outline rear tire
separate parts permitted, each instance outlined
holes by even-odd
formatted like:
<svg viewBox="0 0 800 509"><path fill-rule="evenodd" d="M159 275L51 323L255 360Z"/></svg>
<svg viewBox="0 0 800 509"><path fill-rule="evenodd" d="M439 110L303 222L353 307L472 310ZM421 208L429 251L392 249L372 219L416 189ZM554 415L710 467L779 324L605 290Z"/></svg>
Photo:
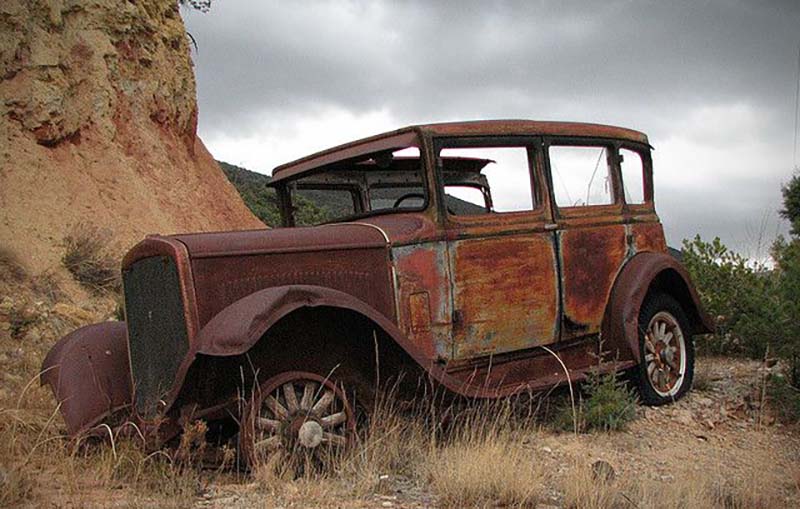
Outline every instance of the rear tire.
<svg viewBox="0 0 800 509"><path fill-rule="evenodd" d="M657 293L649 296L641 307L639 315L639 364L636 369L638 392L643 403L653 406L663 405L678 400L690 389L693 380L695 353L689 322L680 304L669 294Z"/></svg>

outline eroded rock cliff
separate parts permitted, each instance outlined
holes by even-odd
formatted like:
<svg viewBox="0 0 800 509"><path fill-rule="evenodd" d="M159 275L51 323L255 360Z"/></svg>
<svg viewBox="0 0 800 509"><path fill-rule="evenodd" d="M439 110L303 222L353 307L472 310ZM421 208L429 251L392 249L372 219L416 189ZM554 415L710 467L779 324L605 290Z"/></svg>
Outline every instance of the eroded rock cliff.
<svg viewBox="0 0 800 509"><path fill-rule="evenodd" d="M61 238L73 224L88 221L111 230L123 247L130 246L146 234L264 227L248 210L196 135L197 114L194 79L187 36L175 0L1 0L0 5L0 245L10 249L34 271L58 265Z"/></svg>

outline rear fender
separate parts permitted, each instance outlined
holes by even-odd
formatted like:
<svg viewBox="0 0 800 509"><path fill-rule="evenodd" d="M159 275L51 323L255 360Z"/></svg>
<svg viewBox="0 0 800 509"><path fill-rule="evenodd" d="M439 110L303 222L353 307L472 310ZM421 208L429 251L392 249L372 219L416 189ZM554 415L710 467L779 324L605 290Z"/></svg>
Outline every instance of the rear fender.
<svg viewBox="0 0 800 509"><path fill-rule="evenodd" d="M622 360L634 359L638 361L640 357L639 346L638 323L639 311L649 291L662 291L673 296L683 308L689 320L692 334L700 334L713 332L713 322L704 311L694 286L685 268L673 257L663 253L646 252L637 254L627 262L616 279L606 310L602 328L602 336L604 340L604 349L619 354Z"/></svg>
<svg viewBox="0 0 800 509"><path fill-rule="evenodd" d="M40 377L41 384L50 386L58 403L69 435L74 436L86 431L113 413L130 406L132 398L126 327L125 322L107 322L82 327L64 337L56 343L44 360Z"/></svg>

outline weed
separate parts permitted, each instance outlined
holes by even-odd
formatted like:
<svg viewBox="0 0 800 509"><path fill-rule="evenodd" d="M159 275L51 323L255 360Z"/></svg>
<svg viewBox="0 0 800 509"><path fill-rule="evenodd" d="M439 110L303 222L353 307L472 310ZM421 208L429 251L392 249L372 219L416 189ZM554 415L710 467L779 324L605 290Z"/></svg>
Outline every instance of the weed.
<svg viewBox="0 0 800 509"><path fill-rule="evenodd" d="M37 275L31 278L31 286L33 291L38 295L42 297L51 304L66 300L67 297L60 284L56 275L52 270L48 270Z"/></svg>
<svg viewBox="0 0 800 509"><path fill-rule="evenodd" d="M62 257L62 263L79 283L94 293L101 294L117 291L120 286L120 280L117 260L111 253L111 237L110 232L86 223L77 223L64 238L64 253Z"/></svg>
<svg viewBox="0 0 800 509"><path fill-rule="evenodd" d="M569 404L565 402L560 405L551 420L551 425L555 430L571 431L576 429L580 432L601 431L617 431L625 429L628 423L636 418L638 401L635 391L621 378L620 374L615 370L607 373L601 373L597 371L590 373L587 380L582 386L582 390L576 405L575 414Z"/></svg>

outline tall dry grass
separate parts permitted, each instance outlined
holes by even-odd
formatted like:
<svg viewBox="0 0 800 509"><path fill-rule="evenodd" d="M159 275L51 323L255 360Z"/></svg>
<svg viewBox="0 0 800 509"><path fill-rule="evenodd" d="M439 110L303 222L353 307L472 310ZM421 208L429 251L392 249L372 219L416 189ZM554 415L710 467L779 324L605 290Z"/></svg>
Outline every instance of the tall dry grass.
<svg viewBox="0 0 800 509"><path fill-rule="evenodd" d="M120 264L118 257L114 253L113 241L111 232L88 223L78 223L72 227L63 240L64 252L62 258L62 263L78 282L91 291L98 294L119 291L121 285L119 268Z"/></svg>

